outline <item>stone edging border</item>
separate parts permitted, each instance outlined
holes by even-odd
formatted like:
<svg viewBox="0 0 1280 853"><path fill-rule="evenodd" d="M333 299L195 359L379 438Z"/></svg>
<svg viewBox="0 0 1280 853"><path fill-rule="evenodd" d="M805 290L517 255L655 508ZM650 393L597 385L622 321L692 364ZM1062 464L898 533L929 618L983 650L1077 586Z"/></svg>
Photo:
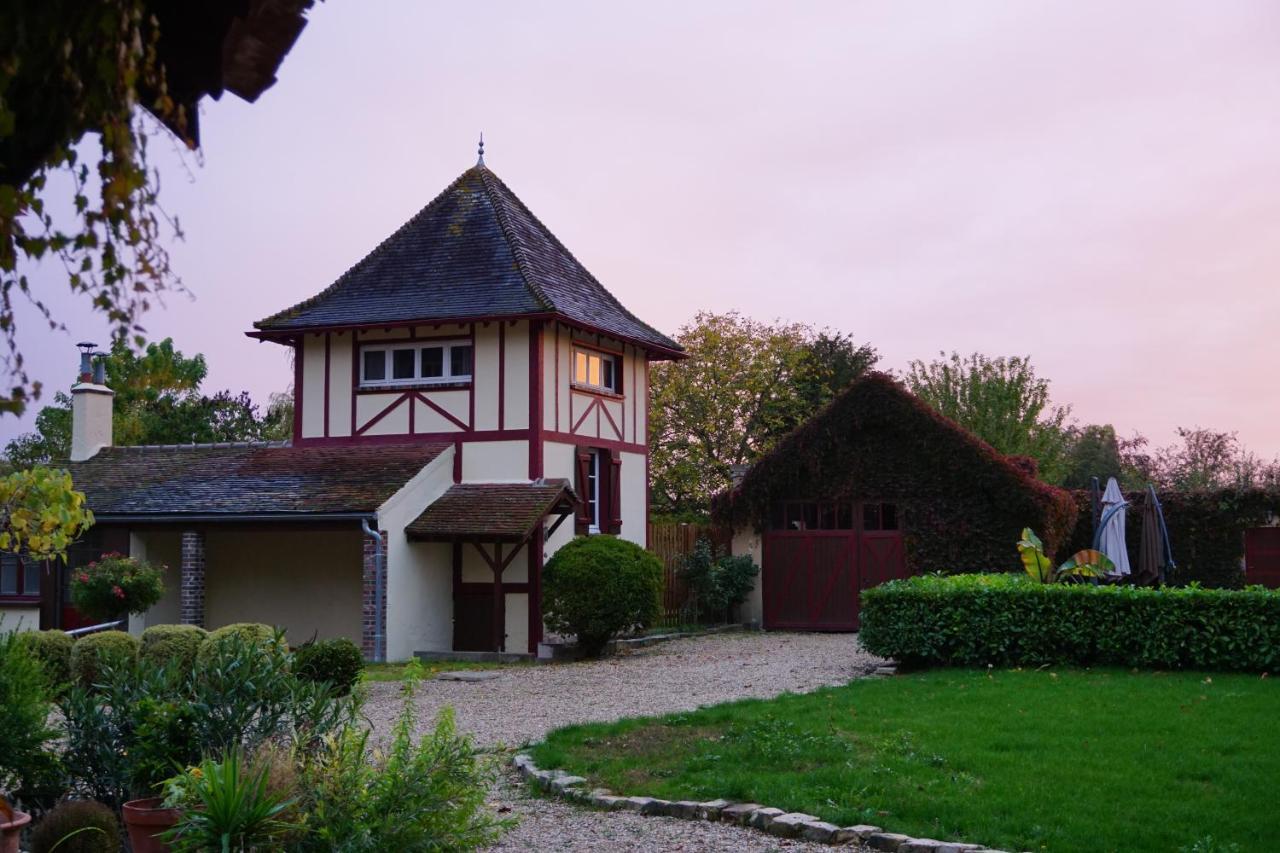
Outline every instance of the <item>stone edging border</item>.
<svg viewBox="0 0 1280 853"><path fill-rule="evenodd" d="M888 853L1004 853L978 844L919 838L884 831L881 827L870 825L838 827L815 816L751 803L733 803L722 798L705 802L667 800L641 796L620 796L601 788L588 791L583 785L588 780L557 769L547 770L539 769L529 754L521 753L514 757L513 764L528 783L562 799L610 811L630 811L645 816L665 816L689 820L719 821L757 829L775 836L835 845L855 843Z"/></svg>

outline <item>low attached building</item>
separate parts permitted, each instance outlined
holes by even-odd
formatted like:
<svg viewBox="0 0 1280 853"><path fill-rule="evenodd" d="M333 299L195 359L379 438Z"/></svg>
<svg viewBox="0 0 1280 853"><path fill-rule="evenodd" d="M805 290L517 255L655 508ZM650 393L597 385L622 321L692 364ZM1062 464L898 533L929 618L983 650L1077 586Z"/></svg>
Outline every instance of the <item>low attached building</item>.
<svg viewBox="0 0 1280 853"><path fill-rule="evenodd" d="M788 436L715 503L716 521L734 530L733 553L753 555L762 572L746 607L746 618L767 628L840 631L857 629L860 590L894 578L930 571L987 571L1017 569L1016 543L1024 526L1037 530L1051 553L1070 535L1076 512L1070 493L1041 483L1025 469L924 404L888 375L874 372L857 381L827 407Z"/></svg>
<svg viewBox="0 0 1280 853"><path fill-rule="evenodd" d="M212 627L244 620L285 626L293 643L315 636L347 636L360 642L370 658L403 659L418 651L470 650L533 654L543 634L540 575L545 559L575 535L612 534L644 545L647 531L648 371L650 361L683 357L681 347L628 312L482 162L468 170L408 222L320 294L256 324L250 336L293 349L295 432L286 444L123 448L111 446L111 392L86 374L72 390L74 417L72 477L99 521L78 560L106 550L124 551L169 565L166 599L132 625L181 622ZM68 624L73 614L51 599L43 624Z"/></svg>

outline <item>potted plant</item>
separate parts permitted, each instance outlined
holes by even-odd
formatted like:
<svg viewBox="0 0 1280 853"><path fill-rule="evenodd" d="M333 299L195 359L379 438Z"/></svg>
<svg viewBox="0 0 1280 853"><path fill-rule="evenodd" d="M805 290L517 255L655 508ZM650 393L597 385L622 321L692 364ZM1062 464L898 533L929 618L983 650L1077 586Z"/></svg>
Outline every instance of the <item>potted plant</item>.
<svg viewBox="0 0 1280 853"><path fill-rule="evenodd" d="M24 812L13 809L4 797L0 795L0 853L19 853L19 841L23 829L31 820L31 815Z"/></svg>
<svg viewBox="0 0 1280 853"><path fill-rule="evenodd" d="M75 608L88 617L103 622L121 619L130 614L142 614L158 602L163 594L162 573L165 569L142 560L137 560L113 551L72 572L70 586L71 599Z"/></svg>
<svg viewBox="0 0 1280 853"><path fill-rule="evenodd" d="M177 824L182 816L182 810L167 804L167 797L149 797L125 802L122 807L122 814L133 853L169 853L171 847L161 838Z"/></svg>

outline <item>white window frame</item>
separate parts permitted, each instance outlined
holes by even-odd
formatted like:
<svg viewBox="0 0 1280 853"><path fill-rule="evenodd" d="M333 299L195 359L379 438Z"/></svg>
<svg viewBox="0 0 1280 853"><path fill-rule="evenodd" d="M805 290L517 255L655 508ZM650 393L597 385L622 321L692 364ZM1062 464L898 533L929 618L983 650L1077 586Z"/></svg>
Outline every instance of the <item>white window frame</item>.
<svg viewBox="0 0 1280 853"><path fill-rule="evenodd" d="M618 355L584 347L574 346L573 351L573 360L571 366L572 384L578 387L589 389L615 395L619 393L617 387L619 383L621 367L621 359ZM600 373L602 381L598 383L593 383L586 379L578 379L578 367L579 357L587 360L587 375L590 376L590 360L597 359L601 362ZM603 383L604 363L612 364L612 375L613 383L612 387Z"/></svg>
<svg viewBox="0 0 1280 853"><path fill-rule="evenodd" d="M360 346L359 377L359 388L374 388L390 386L429 386L471 382L475 371L475 349L472 341L468 339L421 341ZM442 375L438 377L422 377L422 349L439 348L443 351ZM406 350L414 352L414 376L410 378L392 378L393 352ZM464 374L452 374L452 352L455 347L471 347L471 372ZM365 379L365 361L367 354L372 352L382 352L384 360L384 378L379 380Z"/></svg>
<svg viewBox="0 0 1280 853"><path fill-rule="evenodd" d="M588 530L589 534L597 534L601 533L600 522L600 512L601 506L600 497L602 453L594 448L590 453L590 464L588 470L588 486L591 492L591 518L589 519Z"/></svg>

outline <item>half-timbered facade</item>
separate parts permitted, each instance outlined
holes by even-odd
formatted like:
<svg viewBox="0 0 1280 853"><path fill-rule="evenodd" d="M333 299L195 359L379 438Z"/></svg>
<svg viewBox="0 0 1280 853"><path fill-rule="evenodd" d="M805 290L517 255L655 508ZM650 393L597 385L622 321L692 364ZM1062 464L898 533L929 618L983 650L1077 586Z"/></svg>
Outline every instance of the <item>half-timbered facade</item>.
<svg viewBox="0 0 1280 853"><path fill-rule="evenodd" d="M138 551L171 553L182 566L180 592L195 600L197 584L177 529L185 518L201 518L199 527L264 524L281 535L308 522L344 530L361 544L359 601L352 601L346 625L358 621L368 654L402 659L415 651L476 650L533 653L542 637L540 578L545 560L574 535L616 535L644 545L647 525L649 363L682 356L680 346L627 311L481 161L322 293L257 323L249 335L293 350L295 419L292 442L272 450L271 466L283 478L291 460L305 480L307 470L360 467L383 456L422 461L411 477L390 473L351 507L326 504L327 521L286 500L234 501L209 513L199 505L215 482L194 490L174 489L186 505L139 510L125 487L132 476L146 482L145 453L83 447L76 477L105 528L131 528ZM233 493L252 488L252 449L246 448L219 464L241 479L221 483ZM204 558L198 590L203 597L219 570ZM183 621L210 621L171 604ZM87 378L72 399L93 400ZM333 633L303 618L297 629ZM320 584L331 599L342 584ZM301 583L295 593L305 602L309 585ZM170 476L182 480L180 462Z"/></svg>

